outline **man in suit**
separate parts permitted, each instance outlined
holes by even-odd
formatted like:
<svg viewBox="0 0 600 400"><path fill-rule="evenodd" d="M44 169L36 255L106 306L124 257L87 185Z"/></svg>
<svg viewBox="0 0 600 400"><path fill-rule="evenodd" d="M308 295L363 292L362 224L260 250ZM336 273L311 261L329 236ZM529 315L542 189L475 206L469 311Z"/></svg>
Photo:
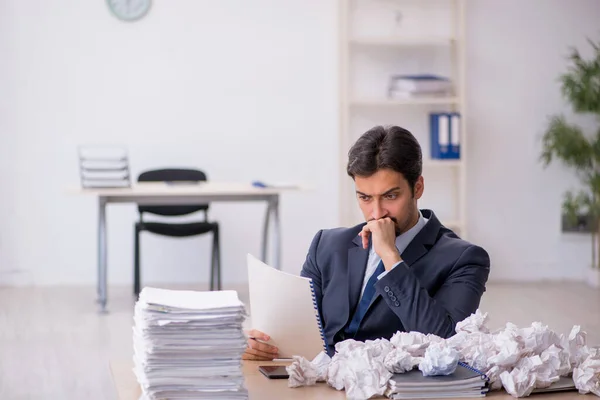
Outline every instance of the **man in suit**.
<svg viewBox="0 0 600 400"><path fill-rule="evenodd" d="M445 338L454 335L456 324L477 310L489 275L490 258L485 250L460 238L449 229L443 226L432 211L418 208L417 203L424 191L424 181L422 175L422 152L419 144L410 132L397 126L385 127L378 126L363 134L350 150L347 171L350 177L354 180L358 203L366 222L351 228L341 228L318 231L312 242L300 275L313 279L319 310L330 355L334 352L335 344L346 339L364 340L390 337L398 331L416 331L435 334ZM269 360L276 357L277 349L260 341L269 339L267 334L251 330L250 335L259 340L249 339L245 359Z"/></svg>

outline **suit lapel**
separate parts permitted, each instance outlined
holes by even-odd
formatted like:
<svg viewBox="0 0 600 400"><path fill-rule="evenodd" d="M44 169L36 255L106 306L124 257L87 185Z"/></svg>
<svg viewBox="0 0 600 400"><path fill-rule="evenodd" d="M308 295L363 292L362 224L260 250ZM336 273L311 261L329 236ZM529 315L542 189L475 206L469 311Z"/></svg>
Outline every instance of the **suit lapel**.
<svg viewBox="0 0 600 400"><path fill-rule="evenodd" d="M406 264L410 267L426 254L436 242L439 231L442 226L441 224L435 215L431 210L421 210L424 217L428 219L427 223L408 245L401 255L401 257Z"/></svg>
<svg viewBox="0 0 600 400"><path fill-rule="evenodd" d="M358 235L353 241L354 246L348 250L348 265L349 287L349 299L350 309L349 307L350 316L352 316L359 301L360 295L365 274L369 251L362 248L361 238Z"/></svg>

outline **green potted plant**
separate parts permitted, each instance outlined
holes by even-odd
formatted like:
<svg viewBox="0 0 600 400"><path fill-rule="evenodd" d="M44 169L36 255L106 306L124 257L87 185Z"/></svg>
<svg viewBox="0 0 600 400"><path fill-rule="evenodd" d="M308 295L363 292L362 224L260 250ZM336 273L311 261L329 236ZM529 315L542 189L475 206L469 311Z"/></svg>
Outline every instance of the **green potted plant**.
<svg viewBox="0 0 600 400"><path fill-rule="evenodd" d="M583 59L577 49L572 49L568 58L570 62L567 72L563 73L560 77L562 95L569 102L575 113L593 114L598 125L590 132L586 132L578 126L568 122L562 114L552 116L543 136L541 160L545 167L555 160L559 160L565 165L574 170L581 184L582 189L577 192L569 191L565 194L563 205L563 212L573 224L583 216L589 217L593 221L592 240L592 264L589 274L589 283L596 287L600 286L600 230L600 142L600 43L597 44L588 39L594 53L590 59Z"/></svg>

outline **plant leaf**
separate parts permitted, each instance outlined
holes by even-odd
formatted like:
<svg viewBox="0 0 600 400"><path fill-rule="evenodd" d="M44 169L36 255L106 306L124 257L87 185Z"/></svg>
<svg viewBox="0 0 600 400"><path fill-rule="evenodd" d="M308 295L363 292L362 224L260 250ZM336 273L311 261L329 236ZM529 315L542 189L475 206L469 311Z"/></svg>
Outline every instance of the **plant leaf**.
<svg viewBox="0 0 600 400"><path fill-rule="evenodd" d="M543 148L541 158L546 167L555 157L563 161L566 165L574 168L580 172L591 174L594 165L592 161L594 157L592 144L583 134L580 128L575 125L568 124L563 115L552 117L548 128L543 137L542 142Z"/></svg>

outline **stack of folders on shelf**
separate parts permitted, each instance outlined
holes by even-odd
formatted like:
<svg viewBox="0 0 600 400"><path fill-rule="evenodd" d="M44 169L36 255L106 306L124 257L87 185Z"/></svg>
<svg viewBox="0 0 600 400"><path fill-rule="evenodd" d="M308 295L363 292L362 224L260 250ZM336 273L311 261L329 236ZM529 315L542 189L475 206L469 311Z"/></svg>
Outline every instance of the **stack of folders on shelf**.
<svg viewBox="0 0 600 400"><path fill-rule="evenodd" d="M246 311L235 291L224 291L202 292L169 290L145 287L142 291L135 307L133 333L134 355L134 372L142 389L144 400L171 399L248 399L248 393L245 387L241 366L241 358L246 348L246 337L241 327L246 316Z"/></svg>
<svg viewBox="0 0 600 400"><path fill-rule="evenodd" d="M489 378L481 372L463 363L459 363L456 370L453 374L444 376L423 376L422 372L418 370L414 370L401 374L394 374L389 381L385 394L388 398L395 399L429 399L452 398L469 398L484 397L489 390Z"/></svg>
<svg viewBox="0 0 600 400"><path fill-rule="evenodd" d="M430 113L430 131L431 159L460 159L461 123L461 115L456 112L450 113Z"/></svg>
<svg viewBox="0 0 600 400"><path fill-rule="evenodd" d="M118 188L130 186L130 176L128 156L126 149L118 147L90 146L83 146L79 148L79 161L81 185L84 188Z"/></svg>
<svg viewBox="0 0 600 400"><path fill-rule="evenodd" d="M388 90L389 97L393 99L403 99L424 96L439 96L441 97L450 95L452 88L451 81L447 78L435 75L395 75L390 78Z"/></svg>

